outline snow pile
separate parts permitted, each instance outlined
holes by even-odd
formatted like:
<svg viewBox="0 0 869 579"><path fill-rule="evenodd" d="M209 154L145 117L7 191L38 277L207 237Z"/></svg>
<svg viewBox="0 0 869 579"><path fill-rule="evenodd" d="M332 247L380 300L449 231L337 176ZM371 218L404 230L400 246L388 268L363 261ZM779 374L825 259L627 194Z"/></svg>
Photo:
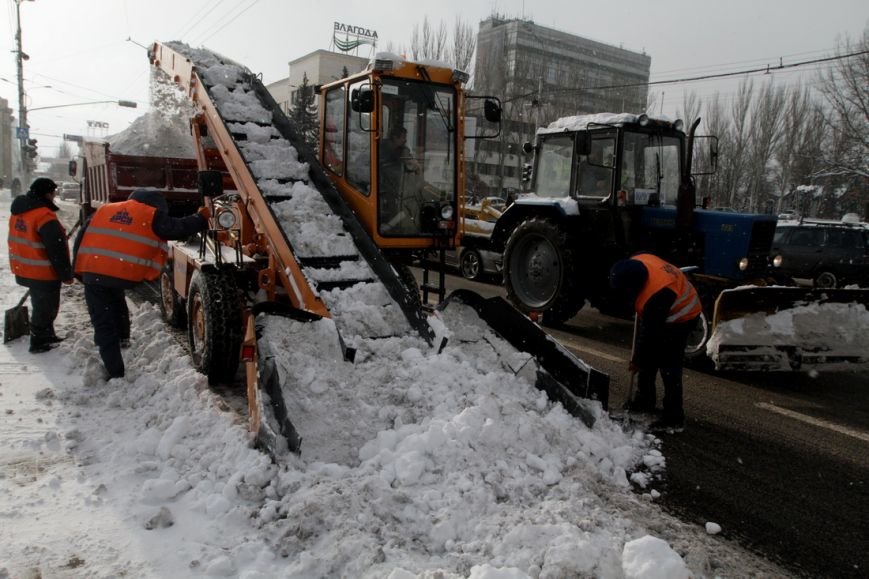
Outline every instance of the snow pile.
<svg viewBox="0 0 869 579"><path fill-rule="evenodd" d="M781 370L790 370L788 355L781 347L812 355L812 364L814 368L832 369L842 364L840 357L849 357L849 367L853 368L854 364L869 365L869 312L862 303L835 303L829 302L801 305L769 314L760 312L719 323L707 345L707 354L717 363L723 355L722 346L749 348L748 354L763 356L770 363L776 361Z"/></svg>

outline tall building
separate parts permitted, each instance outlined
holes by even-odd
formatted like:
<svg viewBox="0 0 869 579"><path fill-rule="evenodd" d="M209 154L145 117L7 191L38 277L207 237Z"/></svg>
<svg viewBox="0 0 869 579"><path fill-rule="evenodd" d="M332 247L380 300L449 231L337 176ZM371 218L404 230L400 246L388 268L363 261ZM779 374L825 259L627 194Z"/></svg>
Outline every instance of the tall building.
<svg viewBox="0 0 869 579"><path fill-rule="evenodd" d="M533 140L535 129L563 116L604 112L645 112L651 59L648 55L580 37L566 32L538 25L528 20L502 18L494 16L480 22L477 39L474 93L497 96L503 100L502 133L500 140L478 141L478 153L470 160L472 174L476 171L478 186L487 188L486 194L503 195L519 190L522 164L528 161L521 153L522 144Z"/></svg>
<svg viewBox="0 0 869 579"><path fill-rule="evenodd" d="M13 111L9 106L9 102L4 98L0 97L0 183L0 187L9 187L15 172L13 169L13 147L19 146L19 142L14 136L14 124Z"/></svg>
<svg viewBox="0 0 869 579"><path fill-rule="evenodd" d="M289 62L289 76L266 86L270 93L285 113L289 114L295 99L296 93L303 84L303 80L306 76L309 86L324 84L363 70L367 65L370 59L348 54L319 49Z"/></svg>

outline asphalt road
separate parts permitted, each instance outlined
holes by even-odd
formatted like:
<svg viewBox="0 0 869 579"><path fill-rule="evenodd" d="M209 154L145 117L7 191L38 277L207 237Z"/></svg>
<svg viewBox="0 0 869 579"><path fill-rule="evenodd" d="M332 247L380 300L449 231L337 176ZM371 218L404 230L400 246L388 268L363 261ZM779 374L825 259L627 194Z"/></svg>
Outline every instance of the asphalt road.
<svg viewBox="0 0 869 579"><path fill-rule="evenodd" d="M701 526L710 520L722 526L722 534L790 570L796 577L869 577L869 372L808 373L719 373L703 363L684 370L686 429L683 433L660 435L667 466L661 490L664 507L684 520ZM550 333L586 362L611 375L611 409L617 409L628 397L629 377L627 370L632 334L632 323L602 315L587 307L574 320ZM499 286L447 277L447 288L465 287L487 296L504 294Z"/></svg>

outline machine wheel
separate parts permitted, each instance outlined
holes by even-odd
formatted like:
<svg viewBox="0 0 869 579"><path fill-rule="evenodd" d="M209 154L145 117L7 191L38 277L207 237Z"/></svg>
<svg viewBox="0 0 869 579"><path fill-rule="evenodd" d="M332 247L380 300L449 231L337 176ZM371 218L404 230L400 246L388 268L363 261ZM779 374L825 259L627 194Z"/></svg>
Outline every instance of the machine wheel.
<svg viewBox="0 0 869 579"><path fill-rule="evenodd" d="M240 350L242 339L241 307L237 285L231 272L223 271L212 271L208 272L199 270L193 274L187 298L188 338L194 366L197 370L207 376L210 384L231 382L234 378L239 364Z"/></svg>
<svg viewBox="0 0 869 579"><path fill-rule="evenodd" d="M573 250L567 233L550 220L534 218L520 223L509 237L504 253L504 283L508 298L520 311L527 313L535 311L543 312L543 324L551 326L561 324L574 316L586 301L578 285Z"/></svg>
<svg viewBox="0 0 869 579"><path fill-rule="evenodd" d="M814 287L824 289L832 289L838 287L838 281L837 277L834 273L827 271L823 271L817 275L814 280Z"/></svg>
<svg viewBox="0 0 869 579"><path fill-rule="evenodd" d="M160 280L160 291L161 295L160 304L161 313L164 321L171 326L177 328L185 328L187 319L183 303L174 287L173 274L173 267L171 261L164 266L161 273Z"/></svg>
<svg viewBox="0 0 869 579"><path fill-rule="evenodd" d="M700 316L693 332L688 337L685 350L685 357L689 360L699 360L706 356L706 345L711 335L711 327L706 317L705 313L701 312Z"/></svg>
<svg viewBox="0 0 869 579"><path fill-rule="evenodd" d="M460 270L464 278L470 280L476 280L480 278L483 270L482 258L480 253L474 249L466 249L462 251L460 262Z"/></svg>

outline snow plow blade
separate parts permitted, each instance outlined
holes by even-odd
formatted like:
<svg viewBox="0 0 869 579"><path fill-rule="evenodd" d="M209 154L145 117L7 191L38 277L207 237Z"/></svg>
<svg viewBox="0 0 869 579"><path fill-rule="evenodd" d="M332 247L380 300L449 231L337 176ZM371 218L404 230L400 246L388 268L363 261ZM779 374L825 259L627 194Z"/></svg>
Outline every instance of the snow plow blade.
<svg viewBox="0 0 869 579"><path fill-rule="evenodd" d="M599 401L604 411L608 408L609 378L607 374L593 368L571 353L533 322L500 297L484 298L471 290L461 289L452 292L443 303L438 306L439 312L448 309L452 303L461 303L475 310L481 319L499 336L515 348L532 356L537 363L535 386L546 393L552 401L561 402L565 409L582 420L589 427L593 426L595 413L590 411L583 400Z"/></svg>
<svg viewBox="0 0 869 579"><path fill-rule="evenodd" d="M716 302L713 323L713 333L706 350L718 370L748 370L781 371L853 369L858 365L869 366L869 289L810 289L795 287L759 287L749 286L722 291Z"/></svg>

